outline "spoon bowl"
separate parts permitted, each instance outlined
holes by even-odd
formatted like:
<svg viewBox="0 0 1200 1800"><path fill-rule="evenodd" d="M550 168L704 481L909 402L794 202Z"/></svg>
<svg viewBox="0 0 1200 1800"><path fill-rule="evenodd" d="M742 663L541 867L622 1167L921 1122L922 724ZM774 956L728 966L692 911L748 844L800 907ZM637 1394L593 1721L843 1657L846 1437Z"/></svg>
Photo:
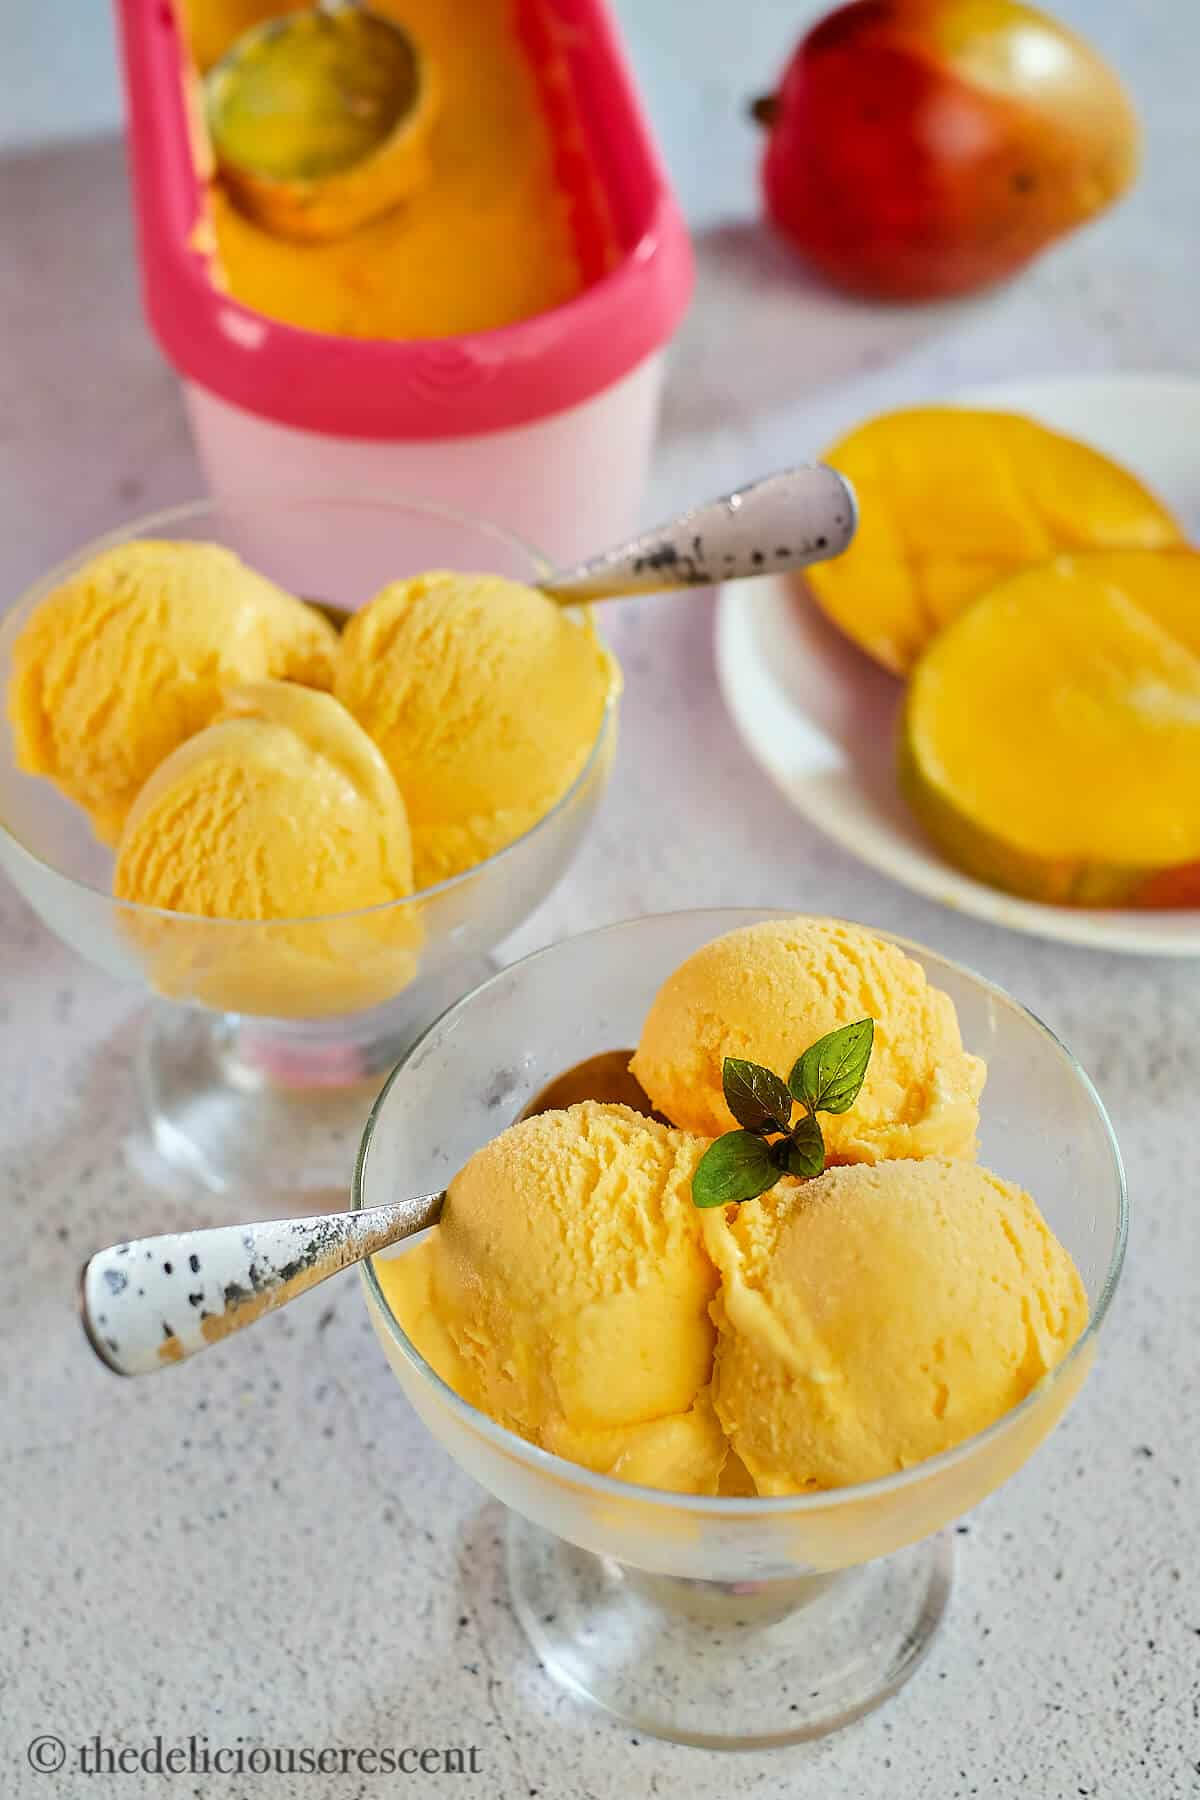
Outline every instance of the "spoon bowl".
<svg viewBox="0 0 1200 1800"><path fill-rule="evenodd" d="M668 1123L654 1109L647 1094L628 1066L635 1052L629 1048L601 1052L583 1059L549 1081L530 1099L517 1115L518 1123L551 1110L564 1109L584 1101L623 1105L638 1113Z"/></svg>
<svg viewBox="0 0 1200 1800"><path fill-rule="evenodd" d="M394 208L427 183L433 171L428 139L437 113L436 84L428 61L410 35L388 18L354 4L333 4L270 19L241 34L205 79L205 107L210 136L222 178L240 210L273 235L313 243L343 237Z"/></svg>

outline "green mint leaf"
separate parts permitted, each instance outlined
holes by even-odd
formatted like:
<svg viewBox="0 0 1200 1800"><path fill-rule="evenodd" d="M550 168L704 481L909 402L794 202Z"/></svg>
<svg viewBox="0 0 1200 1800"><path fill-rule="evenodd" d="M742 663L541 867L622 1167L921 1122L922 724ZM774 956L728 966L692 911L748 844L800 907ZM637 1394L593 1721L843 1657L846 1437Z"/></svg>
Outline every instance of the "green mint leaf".
<svg viewBox="0 0 1200 1800"><path fill-rule="evenodd" d="M724 1134L712 1143L698 1164L692 1179L693 1204L699 1208L710 1208L753 1199L775 1184L778 1174L768 1144L747 1129Z"/></svg>
<svg viewBox="0 0 1200 1800"><path fill-rule="evenodd" d="M725 1057L722 1078L725 1101L734 1117L745 1130L760 1135L770 1132L786 1132L792 1111L792 1097L786 1085L773 1071L756 1063L739 1058Z"/></svg>
<svg viewBox="0 0 1200 1800"><path fill-rule="evenodd" d="M792 1095L811 1112L844 1113L851 1107L862 1086L873 1047L874 1021L869 1017L826 1034L806 1050L793 1067L787 1084Z"/></svg>
<svg viewBox="0 0 1200 1800"><path fill-rule="evenodd" d="M825 1167L825 1146L819 1120L812 1114L807 1114L800 1119L787 1138L783 1139L777 1147L784 1153L782 1166L789 1174L804 1179L810 1179L820 1175Z"/></svg>

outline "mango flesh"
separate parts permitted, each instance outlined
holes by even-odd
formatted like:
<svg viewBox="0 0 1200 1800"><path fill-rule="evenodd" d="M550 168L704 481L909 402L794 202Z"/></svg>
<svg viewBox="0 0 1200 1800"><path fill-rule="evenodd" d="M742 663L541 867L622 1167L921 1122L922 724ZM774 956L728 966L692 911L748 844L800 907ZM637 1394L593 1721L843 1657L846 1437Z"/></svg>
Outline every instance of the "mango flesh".
<svg viewBox="0 0 1200 1800"><path fill-rule="evenodd" d="M916 815L948 860L984 881L1037 901L1092 906L1183 906L1200 904L1200 555L1173 553L1062 558L1004 581L965 611L932 645L913 674L902 719L899 764L901 785Z"/></svg>
<svg viewBox="0 0 1200 1800"><path fill-rule="evenodd" d="M774 108L762 180L771 217L817 269L837 284L884 299L925 299L963 293L1011 274L1058 238L1106 208L1131 184L1138 164L1138 127L1132 107L1116 75L1082 39L1020 0L858 0L827 15L803 40L785 74Z"/></svg>
<svg viewBox="0 0 1200 1800"><path fill-rule="evenodd" d="M1182 532L1166 509L1133 475L1090 448L1014 413L931 406L877 416L833 445L823 458L851 480L859 500L859 531L845 555L807 570L808 588L829 617L870 655L896 674L906 674L932 639L970 601L1009 575L1065 551L1108 549L1148 550L1184 544Z"/></svg>
<svg viewBox="0 0 1200 1800"><path fill-rule="evenodd" d="M1194 655L1200 658L1200 552L1190 548L1158 551L1118 551L1075 556L1070 562L1082 573L1116 586L1168 633Z"/></svg>

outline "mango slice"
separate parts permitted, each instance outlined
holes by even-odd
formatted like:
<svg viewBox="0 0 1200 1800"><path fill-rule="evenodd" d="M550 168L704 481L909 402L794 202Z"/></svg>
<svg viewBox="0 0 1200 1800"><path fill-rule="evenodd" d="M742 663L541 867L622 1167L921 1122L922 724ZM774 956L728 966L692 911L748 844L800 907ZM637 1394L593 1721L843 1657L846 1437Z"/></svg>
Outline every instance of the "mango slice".
<svg viewBox="0 0 1200 1800"><path fill-rule="evenodd" d="M1200 657L1200 552L1190 548L1155 551L1112 551L1074 555L1069 560L1076 570L1119 589L1162 628L1196 656Z"/></svg>
<svg viewBox="0 0 1200 1800"><path fill-rule="evenodd" d="M902 719L899 752L900 783L918 819L949 861L990 884L1044 902L1090 906L1200 906L1200 555L1117 554L1058 559L1005 580L965 610L932 644L912 675Z"/></svg>
<svg viewBox="0 0 1200 1800"><path fill-rule="evenodd" d="M929 642L969 601L1012 573L1065 551L1183 545L1183 534L1169 513L1135 477L1099 453L1017 414L933 406L880 415L838 441L823 457L853 482L859 502L860 522L855 540L845 555L807 571L808 586L823 610L862 648L894 673L906 674Z"/></svg>

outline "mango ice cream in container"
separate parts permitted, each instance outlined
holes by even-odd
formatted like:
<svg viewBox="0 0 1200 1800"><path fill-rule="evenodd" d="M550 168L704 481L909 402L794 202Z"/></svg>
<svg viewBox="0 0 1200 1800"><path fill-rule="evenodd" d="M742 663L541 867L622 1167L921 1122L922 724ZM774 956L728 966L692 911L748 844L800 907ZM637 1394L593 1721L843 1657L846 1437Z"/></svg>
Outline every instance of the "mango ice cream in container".
<svg viewBox="0 0 1200 1800"><path fill-rule="evenodd" d="M249 218L215 161L205 80L247 30L297 8L277 0L118 0L134 198L146 313L163 352L179 373L198 453L217 497L254 491L414 493L502 523L564 562L597 550L633 528L654 434L666 347L685 309L693 278L689 244L604 0L376 0L374 10L407 32L423 68L419 153L410 191L389 211L326 243L297 242Z"/></svg>

